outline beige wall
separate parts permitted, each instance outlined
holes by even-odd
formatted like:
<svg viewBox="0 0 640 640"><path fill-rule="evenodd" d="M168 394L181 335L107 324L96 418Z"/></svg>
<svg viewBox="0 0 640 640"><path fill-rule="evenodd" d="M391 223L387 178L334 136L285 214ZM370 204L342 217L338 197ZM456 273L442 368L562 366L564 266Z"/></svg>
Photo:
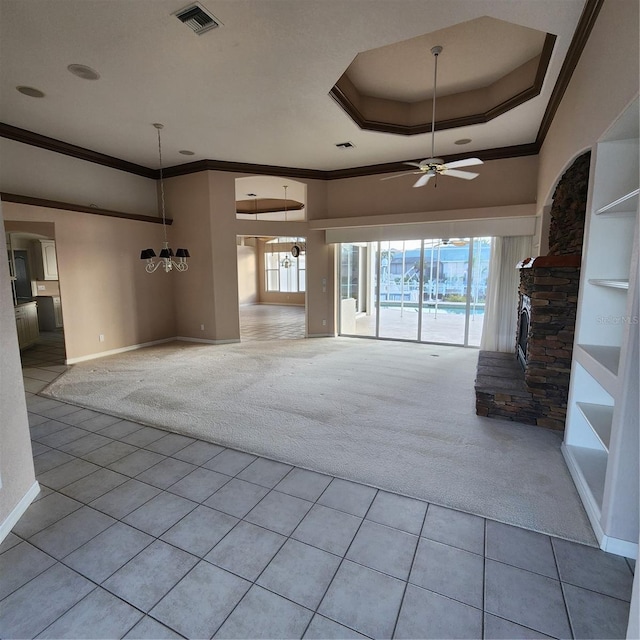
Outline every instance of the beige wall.
<svg viewBox="0 0 640 640"><path fill-rule="evenodd" d="M64 321L67 358L73 360L112 350L175 336L175 328L171 282L180 274L166 274L161 271L148 275L139 256L142 248L152 247L158 252L162 238L161 225L116 218L10 203L4 203L4 215L10 230L38 233L39 226L29 223L50 223L54 224L59 276L59 284ZM99 341L99 334L106 336L104 342Z"/></svg>
<svg viewBox="0 0 640 640"><path fill-rule="evenodd" d="M24 498L35 483L35 478L20 359L17 337L15 317L11 292L7 260L3 259L0 262L0 351L3 355L0 359L0 404L2 408L0 423L0 525L0 541L12 523L8 519L22 501L24 507ZM2 202L0 204L0 227L3 222Z"/></svg>
<svg viewBox="0 0 640 640"><path fill-rule="evenodd" d="M210 194L210 213L212 237L212 263L214 282L214 301L216 336L217 341L240 340L238 291L237 284L236 231L235 180L229 180L229 176L223 172L207 172Z"/></svg>
<svg viewBox="0 0 640 640"><path fill-rule="evenodd" d="M129 173L0 137L0 156L4 159L0 176L0 191L86 206L93 205L98 208L153 216L157 214L156 181Z"/></svg>
<svg viewBox="0 0 640 640"><path fill-rule="evenodd" d="M212 234L211 230L208 177L206 171L195 174L173 178L165 181L165 191L167 214L173 218L172 239L174 251L180 247L188 249L190 253L189 268L187 272L173 274L173 301L175 305L176 328L178 336L212 341L216 339L213 294Z"/></svg>
<svg viewBox="0 0 640 640"><path fill-rule="evenodd" d="M241 244L237 246L238 292L238 300L240 305L258 303L258 273L257 250L255 241L250 244Z"/></svg>
<svg viewBox="0 0 640 640"><path fill-rule="evenodd" d="M539 176L537 190L537 202L540 210L550 203L556 185L562 174L579 154L592 147L638 92L639 82L639 43L638 39L639 5L638 0L606 0L602 8L565 94L555 116L540 152ZM542 226L548 230L548 223Z"/></svg>
<svg viewBox="0 0 640 640"><path fill-rule="evenodd" d="M336 306L334 301L335 293L336 264L335 259L335 245L329 245L325 243L325 235L323 231L309 231L306 237L307 255L306 261L307 273L307 333L308 337L335 335Z"/></svg>
<svg viewBox="0 0 640 640"><path fill-rule="evenodd" d="M526 204L535 202L537 179L537 155L518 158L489 161L478 167L469 168L481 174L477 179L468 181L447 177L439 177L435 188L433 182L422 188L412 188L417 176L408 176L383 181L379 175L328 181L327 216L313 215L309 219L383 215L387 214L425 212L425 221L431 220L428 211L450 210Z"/></svg>

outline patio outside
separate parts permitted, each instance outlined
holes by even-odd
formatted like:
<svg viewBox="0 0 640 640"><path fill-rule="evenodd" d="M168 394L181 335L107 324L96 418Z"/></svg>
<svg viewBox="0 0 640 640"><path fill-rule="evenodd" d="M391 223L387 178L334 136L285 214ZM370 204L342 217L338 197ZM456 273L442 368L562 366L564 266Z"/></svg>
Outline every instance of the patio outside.
<svg viewBox="0 0 640 640"><path fill-rule="evenodd" d="M482 332L491 247L491 238L465 238L461 239L436 239L343 244L341 248L341 303L340 334L347 335L479 346Z"/></svg>

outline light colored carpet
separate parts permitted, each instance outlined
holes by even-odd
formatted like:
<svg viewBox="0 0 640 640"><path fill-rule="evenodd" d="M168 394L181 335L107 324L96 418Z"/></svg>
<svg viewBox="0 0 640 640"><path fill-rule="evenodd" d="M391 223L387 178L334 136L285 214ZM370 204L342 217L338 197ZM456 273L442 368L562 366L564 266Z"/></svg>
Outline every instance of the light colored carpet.
<svg viewBox="0 0 640 640"><path fill-rule="evenodd" d="M178 342L77 364L46 388L45 395L146 424L153 425L273 459L352 480L504 522L589 544L596 541L560 451L561 434L541 428L475 416L473 384L478 351L453 347L342 338L248 343L214 346Z"/></svg>

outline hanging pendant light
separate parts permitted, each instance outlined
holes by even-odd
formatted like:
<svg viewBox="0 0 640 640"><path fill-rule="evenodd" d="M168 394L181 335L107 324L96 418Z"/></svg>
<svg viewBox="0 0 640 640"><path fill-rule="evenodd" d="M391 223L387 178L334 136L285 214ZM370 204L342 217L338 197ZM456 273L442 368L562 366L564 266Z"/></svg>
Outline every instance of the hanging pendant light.
<svg viewBox="0 0 640 640"><path fill-rule="evenodd" d="M162 248L160 252L158 261L154 261L156 254L153 249L146 249L141 251L140 259L146 260L145 270L149 273L154 273L160 266L167 273L174 269L181 272L188 270L187 260L190 256L189 251L183 248L178 248L174 256L173 250L169 246L167 238L164 192L161 141L160 131L164 125L155 122L153 126L157 129L160 172L161 202L162 221L164 236L164 240Z"/></svg>

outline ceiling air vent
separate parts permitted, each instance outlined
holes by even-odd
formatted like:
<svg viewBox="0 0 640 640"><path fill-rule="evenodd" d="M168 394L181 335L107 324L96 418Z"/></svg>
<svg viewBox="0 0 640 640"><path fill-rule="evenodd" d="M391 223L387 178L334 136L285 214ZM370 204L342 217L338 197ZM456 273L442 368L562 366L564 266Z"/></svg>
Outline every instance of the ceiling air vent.
<svg viewBox="0 0 640 640"><path fill-rule="evenodd" d="M179 11L174 14L178 19L192 29L198 36L212 29L219 27L222 24L199 3L195 3Z"/></svg>

